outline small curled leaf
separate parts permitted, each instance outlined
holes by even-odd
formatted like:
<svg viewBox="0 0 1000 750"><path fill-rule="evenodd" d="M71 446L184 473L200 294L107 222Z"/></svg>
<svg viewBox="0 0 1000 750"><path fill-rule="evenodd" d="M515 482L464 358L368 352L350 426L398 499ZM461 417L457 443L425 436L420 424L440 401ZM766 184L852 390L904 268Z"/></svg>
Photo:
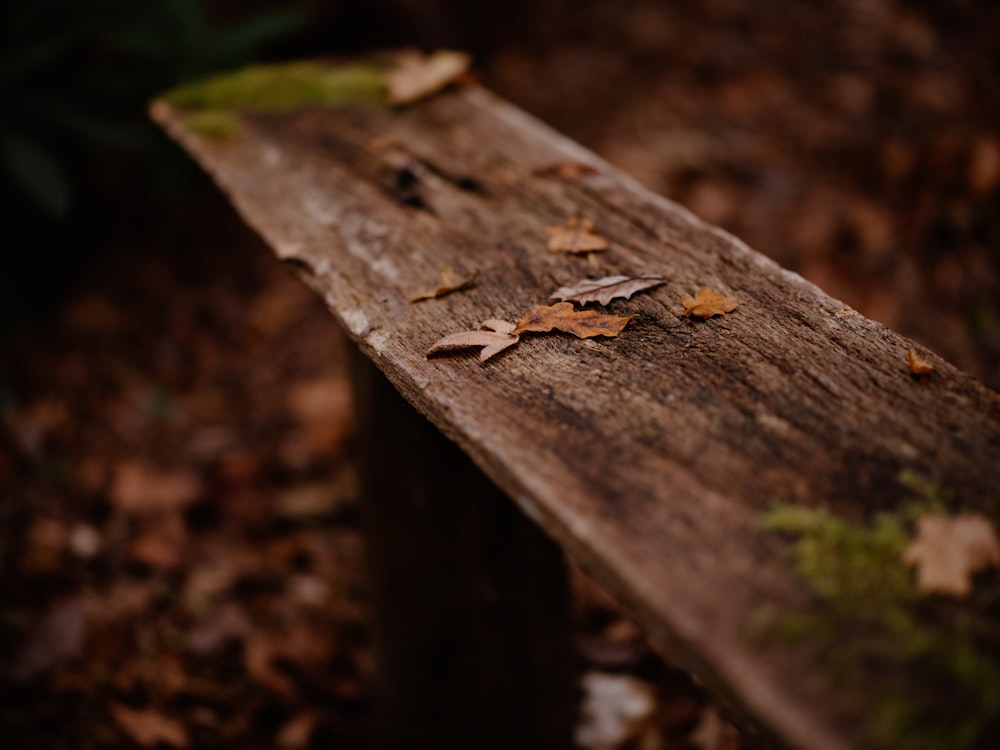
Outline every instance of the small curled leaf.
<svg viewBox="0 0 1000 750"><path fill-rule="evenodd" d="M439 353L474 347L483 347L480 353L480 361L484 362L506 349L518 343L520 337L514 334L515 325L504 321L490 319L481 324L482 328L490 330L468 331L459 332L445 337L434 343L426 353L427 357Z"/></svg>

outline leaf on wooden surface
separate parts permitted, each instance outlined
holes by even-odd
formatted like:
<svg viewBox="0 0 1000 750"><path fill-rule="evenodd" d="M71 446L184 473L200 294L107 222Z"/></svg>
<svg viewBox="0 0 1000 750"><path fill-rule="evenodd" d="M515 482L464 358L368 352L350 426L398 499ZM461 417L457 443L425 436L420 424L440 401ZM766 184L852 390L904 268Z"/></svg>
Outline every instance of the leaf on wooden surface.
<svg viewBox="0 0 1000 750"><path fill-rule="evenodd" d="M687 295L682 295L681 302L684 307L684 315L706 319L716 315L726 314L737 308L738 304L736 299L715 291L703 286L694 297Z"/></svg>
<svg viewBox="0 0 1000 750"><path fill-rule="evenodd" d="M181 724L153 710L135 710L119 704L112 704L111 709L112 717L121 729L140 745L147 748L153 748L162 743L177 748L188 748L190 743L187 733Z"/></svg>
<svg viewBox="0 0 1000 750"><path fill-rule="evenodd" d="M591 175L596 174L600 171L592 166L583 162L569 160L543 165L532 170L533 174L540 176L552 175L566 180L575 181Z"/></svg>
<svg viewBox="0 0 1000 750"><path fill-rule="evenodd" d="M410 103L431 95L451 84L468 72L472 60L467 53L448 50L438 50L427 56L414 51L401 54L395 67L386 73L389 103L394 104Z"/></svg>
<svg viewBox="0 0 1000 750"><path fill-rule="evenodd" d="M598 336L617 336L635 315L624 317L603 313L592 310L576 310L572 303L563 301L551 306L541 306L528 313L519 320L512 334L516 335L525 332L548 332L555 329L572 334L580 338L588 338Z"/></svg>
<svg viewBox="0 0 1000 750"><path fill-rule="evenodd" d="M919 356L913 348L909 348L907 354L909 372L913 375L918 376L922 376L929 375L934 369L933 364L926 359Z"/></svg>
<svg viewBox="0 0 1000 750"><path fill-rule="evenodd" d="M1000 566L1000 542L989 520L981 514L967 514L951 517L926 515L920 518L916 537L904 551L902 561L917 568L917 586L923 592L944 594L956 597L965 597L970 593L972 586L972 576L979 571Z"/></svg>
<svg viewBox="0 0 1000 750"><path fill-rule="evenodd" d="M484 362L504 350L518 343L519 339L513 324L503 321L493 319L482 322L481 328L486 330L458 332L445 337L434 343L426 353L428 357L435 353L444 352L473 347L483 347L480 356L480 361Z"/></svg>
<svg viewBox="0 0 1000 750"><path fill-rule="evenodd" d="M609 304L612 299L619 298L627 299L637 292L665 283L666 279L662 277L653 275L645 275L637 277L631 277L620 275L616 275L594 280L585 279L572 286L561 287L551 295L549 299L577 302L583 304L589 302L596 301L603 305Z"/></svg>
<svg viewBox="0 0 1000 750"><path fill-rule="evenodd" d="M566 225L551 225L546 228L549 238L547 242L547 247L550 252L587 253L602 251L608 249L608 241L593 231L593 222L589 219L574 217L567 221Z"/></svg>
<svg viewBox="0 0 1000 750"><path fill-rule="evenodd" d="M473 284L475 279L476 274L462 275L456 274L449 265L441 270L441 284L434 289L426 291L411 298L410 302L416 302L424 300L439 298L453 292L467 288Z"/></svg>

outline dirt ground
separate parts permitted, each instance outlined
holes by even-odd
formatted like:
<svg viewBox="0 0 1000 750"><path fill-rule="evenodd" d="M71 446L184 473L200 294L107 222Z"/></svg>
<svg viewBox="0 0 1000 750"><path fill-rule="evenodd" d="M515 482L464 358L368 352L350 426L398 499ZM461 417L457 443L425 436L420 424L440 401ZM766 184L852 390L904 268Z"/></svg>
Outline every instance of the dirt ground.
<svg viewBox="0 0 1000 750"><path fill-rule="evenodd" d="M226 747L253 748L365 748L372 672L363 541L358 525L352 410L344 363L346 341L318 298L290 276L204 179L156 220L124 216L101 260L88 268L50 316L6 333L0 345L0 730L6 748ZM484 46L478 63L482 81L707 219L727 229L844 301L1000 387L1000 103L996 43L1000 11L982 5L846 0L825 4L706 0L692 4L590 2L567 14L562 3L539 3L528 34ZM581 671L607 678L644 708L612 748L748 748L688 676L651 651L633 625L596 586L574 571L576 639Z"/></svg>

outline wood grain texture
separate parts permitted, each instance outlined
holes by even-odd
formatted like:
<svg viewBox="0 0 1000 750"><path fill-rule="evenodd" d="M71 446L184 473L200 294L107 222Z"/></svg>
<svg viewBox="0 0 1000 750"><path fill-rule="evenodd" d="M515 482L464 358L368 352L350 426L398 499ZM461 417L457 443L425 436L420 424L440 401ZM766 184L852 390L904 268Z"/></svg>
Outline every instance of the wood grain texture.
<svg viewBox="0 0 1000 750"><path fill-rule="evenodd" d="M916 470L968 498L996 497L1000 451L1000 397L933 354L934 374L922 383L906 372L906 351L915 344L862 316L717 228L711 227L534 119L480 88L467 87L397 112L374 108L311 109L283 115L245 114L237 137L223 143L186 131L177 113L158 103L153 114L215 178L248 223L324 297L333 314L406 399L458 444L519 506L626 605L651 638L771 737L794 748L849 747L862 696L833 696L804 651L761 650L750 638L751 623L762 608L805 606L809 597L789 571L787 542L761 529L760 516L773 501L820 506L854 518L896 504L906 492L896 479L902 469ZM429 360L423 355L435 340L492 318L515 321L561 286L613 274L666 276L666 284L606 309L635 318L617 338L582 341L564 335L526 335L519 345L481 365L474 351ZM591 259L547 252L545 227L575 216L590 218L611 247ZM680 317L680 298L704 285L739 299L737 311L705 322ZM414 305L410 297L435 285L444 266L478 274L471 289ZM567 159L591 165L596 173L575 181L535 170Z"/></svg>

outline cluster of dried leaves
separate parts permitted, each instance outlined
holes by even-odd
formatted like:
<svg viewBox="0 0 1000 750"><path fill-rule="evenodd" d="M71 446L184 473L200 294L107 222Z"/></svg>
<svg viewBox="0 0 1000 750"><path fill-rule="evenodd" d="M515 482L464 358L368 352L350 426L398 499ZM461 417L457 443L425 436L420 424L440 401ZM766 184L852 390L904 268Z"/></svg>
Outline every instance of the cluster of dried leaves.
<svg viewBox="0 0 1000 750"><path fill-rule="evenodd" d="M480 360L484 362L518 343L522 333L547 333L559 331L583 338L618 336L636 315L621 316L585 308L587 304L595 302L605 307L615 299L629 299L635 294L667 283L665 277L647 274L638 276L613 275L597 279L583 279L575 284L559 288L549 296L556 304L540 306L528 312L515 323L494 319L483 321L479 330L458 332L438 340L426 351L427 355L481 346ZM564 225L551 225L546 228L548 235L547 249L552 253L584 254L605 251L610 243L595 231L592 220L574 216ZM705 319L730 312L737 307L737 300L702 286L695 297L682 295L683 315ZM412 297L411 302L436 298L471 286L475 275L457 276L450 267L442 269L442 285ZM566 165L562 163L545 168L545 173L560 173ZM571 175L588 174L573 169Z"/></svg>
<svg viewBox="0 0 1000 750"><path fill-rule="evenodd" d="M607 305L615 298L629 299L633 294L665 283L665 278L652 275L633 277L616 275L594 280L585 279L570 287L561 287L550 296L557 304L538 307L524 315L516 324L494 319L484 320L478 331L464 331L444 337L431 346L426 355L473 347L481 347L480 360L485 361L519 342L522 332L546 333L560 331L582 338L618 335L636 315L621 316L574 308L574 304L585 305L591 302ZM409 103L424 98L467 76L470 62L469 56L459 52L440 50L427 56L411 51L399 55L396 66L386 74L390 102L395 104ZM563 224L546 226L548 237L546 245L549 252L583 255L608 250L609 241L596 232L592 220L577 215ZM735 299L702 287L696 297L682 296L684 314L703 319L730 312L738 306ZM476 274L458 274L449 266L441 270L441 284L411 297L412 302L434 299L465 289L473 284ZM598 172L593 166L581 162L565 161L542 166L533 171L539 175L554 175L569 180L575 180Z"/></svg>
<svg viewBox="0 0 1000 750"><path fill-rule="evenodd" d="M0 496L7 515L0 527L0 588L5 610L0 622L0 743L5 747L270 747L299 750L326 743L345 748L362 747L371 673L361 536L356 521L357 480L346 447L353 428L341 337L320 305L297 281L273 270L273 259L236 227L219 228L207 210L184 226L213 226L196 250L176 252L168 267L149 252L104 268L102 287L78 294L57 321L31 333L30 352L4 341L4 384L10 397L0 408ZM45 480L42 467L59 464L59 481ZM308 330L309 345L286 333ZM178 278L185 278L182 304L177 303Z"/></svg>

